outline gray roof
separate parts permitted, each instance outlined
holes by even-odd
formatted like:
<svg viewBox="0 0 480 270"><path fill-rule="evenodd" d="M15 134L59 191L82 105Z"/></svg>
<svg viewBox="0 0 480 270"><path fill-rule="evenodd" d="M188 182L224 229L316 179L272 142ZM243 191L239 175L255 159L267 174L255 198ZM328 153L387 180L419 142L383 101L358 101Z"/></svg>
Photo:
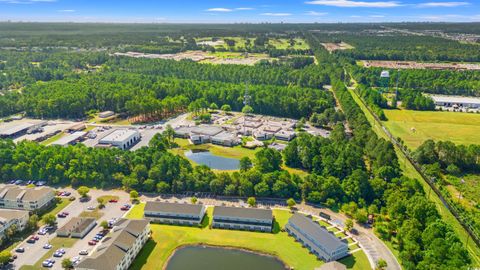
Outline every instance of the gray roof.
<svg viewBox="0 0 480 270"><path fill-rule="evenodd" d="M13 219L18 219L23 218L26 214L28 217L28 211L20 210L14 210L4 209L0 209L0 224L5 223Z"/></svg>
<svg viewBox="0 0 480 270"><path fill-rule="evenodd" d="M13 135L19 132L23 131L32 127L36 125L35 124L29 123L21 123L23 124L16 125L12 127L6 129L2 131L0 131L0 135L9 136Z"/></svg>
<svg viewBox="0 0 480 270"><path fill-rule="evenodd" d="M86 135L88 133L81 131L77 131L73 133L63 137L51 143L51 145L57 145L64 146L69 144L82 137Z"/></svg>
<svg viewBox="0 0 480 270"><path fill-rule="evenodd" d="M236 217L248 219L263 219L265 220L269 219L273 219L272 210L268 209L246 208L235 207L215 206L213 214L214 218L215 216L232 217Z"/></svg>
<svg viewBox="0 0 480 270"><path fill-rule="evenodd" d="M5 185L4 187L0 186L0 198L7 200L13 200L20 199L24 201L36 201L45 196L49 193L53 193L53 189L46 187L38 187L32 188L13 185Z"/></svg>
<svg viewBox="0 0 480 270"><path fill-rule="evenodd" d="M156 212L173 213L183 214L190 215L200 215L203 207L202 205L192 204L171 203L163 202L154 202L150 201L146 203L144 211Z"/></svg>
<svg viewBox="0 0 480 270"><path fill-rule="evenodd" d="M70 221L65 224L65 225L57 230L61 232L66 231L71 231L77 233L84 231L87 227L96 222L96 219L92 218L73 217Z"/></svg>
<svg viewBox="0 0 480 270"><path fill-rule="evenodd" d="M443 95L430 95L431 98L436 102L450 103L469 104L480 104L480 98L474 97L455 96Z"/></svg>
<svg viewBox="0 0 480 270"><path fill-rule="evenodd" d="M146 220L131 220L121 218L123 219L118 220L113 229L110 235L105 238L104 239L92 255L87 257L78 264L76 268L86 269L109 270L115 270L126 254L135 242L137 237L141 234L149 222Z"/></svg>
<svg viewBox="0 0 480 270"><path fill-rule="evenodd" d="M347 245L327 230L319 225L319 224L314 222L311 218L309 218L304 215L296 213L289 219L289 223L293 224L297 227L301 229L302 232L307 234L314 239L319 243L326 248L330 250L336 250L343 246Z"/></svg>

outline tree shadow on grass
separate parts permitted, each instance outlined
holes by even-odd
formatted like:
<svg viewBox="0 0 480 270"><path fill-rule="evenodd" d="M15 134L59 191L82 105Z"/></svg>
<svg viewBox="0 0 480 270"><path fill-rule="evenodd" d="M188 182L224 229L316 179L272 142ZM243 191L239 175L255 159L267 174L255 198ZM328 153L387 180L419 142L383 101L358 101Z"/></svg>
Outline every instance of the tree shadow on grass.
<svg viewBox="0 0 480 270"><path fill-rule="evenodd" d="M205 214L203 218L201 223L200 224L200 228L205 228L209 226L210 224L210 216L207 214Z"/></svg>
<svg viewBox="0 0 480 270"><path fill-rule="evenodd" d="M280 225L276 219L275 220L274 218L273 223L272 233L276 234L280 232L281 230L281 229Z"/></svg>
<svg viewBox="0 0 480 270"><path fill-rule="evenodd" d="M343 264L349 269L353 268L356 262L356 260L355 256L351 255L348 256L337 261Z"/></svg>
<svg viewBox="0 0 480 270"><path fill-rule="evenodd" d="M138 270L142 269L145 264L146 266L147 260L155 248L157 244L153 239L149 239L141 250L138 255L135 259L130 269L133 269Z"/></svg>

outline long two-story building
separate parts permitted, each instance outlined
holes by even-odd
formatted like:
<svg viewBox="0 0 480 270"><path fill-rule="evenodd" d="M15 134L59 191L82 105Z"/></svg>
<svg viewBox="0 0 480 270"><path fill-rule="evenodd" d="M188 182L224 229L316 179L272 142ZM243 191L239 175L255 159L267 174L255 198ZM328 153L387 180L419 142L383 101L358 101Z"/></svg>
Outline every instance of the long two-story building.
<svg viewBox="0 0 480 270"><path fill-rule="evenodd" d="M299 213L295 213L289 220L285 227L286 230L289 234L300 242L315 255L319 258L327 262L337 260L348 255L348 245L330 232L311 219Z"/></svg>
<svg viewBox="0 0 480 270"><path fill-rule="evenodd" d="M199 225L202 221L205 214L206 208L204 205L196 204L188 204L172 203L162 202L150 201L146 203L144 211L144 218L149 221L155 223L173 224L182 225L188 225L192 226Z"/></svg>
<svg viewBox="0 0 480 270"><path fill-rule="evenodd" d="M150 228L148 220L131 220L122 218L115 223L110 234L105 237L92 254L80 262L75 268L81 270L127 270L149 238Z"/></svg>
<svg viewBox="0 0 480 270"><path fill-rule="evenodd" d="M268 209L245 208L235 207L216 206L214 209L212 227L215 228L229 229L258 231L267 232L272 232L273 220L272 210Z"/></svg>
<svg viewBox="0 0 480 270"><path fill-rule="evenodd" d="M48 187L34 187L32 188L13 185L4 185L0 187L0 208L15 209L31 211L37 211L42 209L46 207L52 203L55 197L55 193L54 190Z"/></svg>
<svg viewBox="0 0 480 270"><path fill-rule="evenodd" d="M29 215L28 211L20 210L0 209L0 240L4 239L6 235L7 230L15 226L15 231L20 231L24 230L27 224L29 219Z"/></svg>

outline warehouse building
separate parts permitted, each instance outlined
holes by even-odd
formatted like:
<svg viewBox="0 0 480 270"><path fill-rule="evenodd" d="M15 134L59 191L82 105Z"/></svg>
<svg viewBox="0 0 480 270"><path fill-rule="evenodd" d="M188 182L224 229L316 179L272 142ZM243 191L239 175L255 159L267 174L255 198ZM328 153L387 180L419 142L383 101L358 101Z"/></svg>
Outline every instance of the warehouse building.
<svg viewBox="0 0 480 270"><path fill-rule="evenodd" d="M74 145L82 141L85 136L87 133L82 131L78 131L63 137L51 143L50 145L57 145L65 147L70 145Z"/></svg>
<svg viewBox="0 0 480 270"><path fill-rule="evenodd" d="M140 134L138 130L128 129L117 129L99 141L99 144L112 146L125 150L130 148L140 140Z"/></svg>
<svg viewBox="0 0 480 270"><path fill-rule="evenodd" d="M272 210L268 209L244 208L234 207L216 206L214 209L212 227L215 228L256 231L268 232L272 232L273 219Z"/></svg>
<svg viewBox="0 0 480 270"><path fill-rule="evenodd" d="M27 224L29 219L29 215L28 211L20 210L0 209L0 241L5 238L7 230L13 226L15 226L17 232L18 231L23 231L25 228Z"/></svg>
<svg viewBox="0 0 480 270"><path fill-rule="evenodd" d="M434 102L437 107L451 108L456 109L480 109L480 98L472 97L453 96L441 95L430 95Z"/></svg>
<svg viewBox="0 0 480 270"><path fill-rule="evenodd" d="M14 185L4 185L0 187L0 208L15 209L31 211L36 211L41 209L49 205L53 202L55 195L54 190L48 187L36 187L34 188L22 187Z"/></svg>
<svg viewBox="0 0 480 270"><path fill-rule="evenodd" d="M150 201L146 203L144 211L144 218L151 222L158 223L195 226L199 225L202 221L205 214L206 208L204 205L194 204L187 204L173 203Z"/></svg>
<svg viewBox="0 0 480 270"><path fill-rule="evenodd" d="M297 240L302 243L302 245L319 258L327 262L334 261L344 257L348 255L348 245L335 236L335 235L319 225L310 218L296 212L289 220L285 227L286 231Z"/></svg>
<svg viewBox="0 0 480 270"><path fill-rule="evenodd" d="M74 217L63 226L57 230L57 236L62 237L82 238L86 235L94 228L96 224L96 220L93 218L88 218Z"/></svg>
<svg viewBox="0 0 480 270"><path fill-rule="evenodd" d="M117 221L108 236L103 239L92 254L81 261L75 268L79 270L127 270L135 258L148 240L150 232L149 222L146 220L132 220L122 218Z"/></svg>
<svg viewBox="0 0 480 270"><path fill-rule="evenodd" d="M99 115L99 117L103 119L106 118L113 116L115 113L112 111L103 111L105 112L100 112Z"/></svg>
<svg viewBox="0 0 480 270"><path fill-rule="evenodd" d="M45 121L40 121L42 122L34 123L24 123L16 125L0 130L0 138L16 138L35 130L37 130L46 125L48 123Z"/></svg>

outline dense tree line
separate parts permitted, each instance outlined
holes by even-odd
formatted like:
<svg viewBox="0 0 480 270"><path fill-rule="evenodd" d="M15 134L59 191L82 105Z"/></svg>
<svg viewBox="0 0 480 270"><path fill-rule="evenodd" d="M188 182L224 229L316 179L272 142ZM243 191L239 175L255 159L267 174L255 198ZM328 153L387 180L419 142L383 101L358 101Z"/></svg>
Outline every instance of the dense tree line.
<svg viewBox="0 0 480 270"><path fill-rule="evenodd" d="M403 90L399 90L399 94L398 99L402 101L402 106L408 109L414 110L431 111L435 110L435 104L432 98L428 96L424 95L420 92L415 90L411 90L401 89Z"/></svg>
<svg viewBox="0 0 480 270"><path fill-rule="evenodd" d="M459 172L465 172L480 173L480 145L456 145L450 141L445 141L435 142L432 140L427 140L417 149L415 151L413 155L417 162L422 165L427 165L438 164L440 168L448 172L456 174Z"/></svg>
<svg viewBox="0 0 480 270"><path fill-rule="evenodd" d="M383 110L389 107L386 99L382 94L382 93L377 90L370 88L367 87L363 85L359 84L355 90L380 119L384 121L388 119L387 118Z"/></svg>
<svg viewBox="0 0 480 270"><path fill-rule="evenodd" d="M184 111L190 103L202 99L205 108L213 102L219 105L228 104L234 110L240 111L243 106L244 84L238 84L209 81L188 80L162 77L151 75L140 75L121 72L94 74L76 79L68 79L43 83L38 83L25 88L19 96L14 98L9 95L0 97L0 102L13 103L18 99L16 105L11 105L12 109L26 110L27 114L36 117L66 117L75 118L84 117L89 110L112 110L125 113L132 116L139 115L157 115L161 117ZM334 107L334 97L329 92L315 89L292 86L258 85L250 85L251 105L256 113L296 118L307 117L314 113L322 113L325 109ZM10 112L5 110L6 115Z"/></svg>
<svg viewBox="0 0 480 270"><path fill-rule="evenodd" d="M416 69L408 70L406 69L399 72L395 70L390 71L390 79L391 83L390 87L394 87L398 79L398 87L406 89L412 89L426 93L455 95L476 96L480 96L480 71L456 71L442 70ZM383 87L380 77L380 72L384 69L380 68L369 68L353 67L352 74L359 83L373 87Z"/></svg>

